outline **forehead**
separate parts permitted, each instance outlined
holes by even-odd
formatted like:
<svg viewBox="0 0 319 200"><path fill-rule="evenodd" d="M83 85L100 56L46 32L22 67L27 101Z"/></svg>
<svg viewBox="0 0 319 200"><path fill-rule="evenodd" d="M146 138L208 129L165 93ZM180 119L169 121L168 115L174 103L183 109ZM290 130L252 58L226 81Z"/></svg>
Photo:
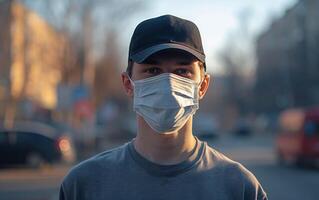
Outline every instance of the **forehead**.
<svg viewBox="0 0 319 200"><path fill-rule="evenodd" d="M199 60L196 57L189 53L185 51L176 49L166 49L153 54L146 59L142 64L145 63L164 62L169 61L188 62L195 62Z"/></svg>

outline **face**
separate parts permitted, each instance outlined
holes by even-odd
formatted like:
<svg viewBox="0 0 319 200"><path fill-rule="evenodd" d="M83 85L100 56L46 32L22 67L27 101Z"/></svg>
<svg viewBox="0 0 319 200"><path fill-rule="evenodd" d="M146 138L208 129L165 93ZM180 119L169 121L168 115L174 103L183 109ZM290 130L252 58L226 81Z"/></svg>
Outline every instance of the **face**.
<svg viewBox="0 0 319 200"><path fill-rule="evenodd" d="M164 73L173 73L180 76L193 80L199 84L202 81L200 88L199 95L201 99L207 91L210 79L210 75L204 74L204 69L200 66L200 62L193 56L185 53L181 51L162 51L151 56L144 62L140 64L138 63L134 63L132 73L131 80L139 80L148 78ZM122 73L122 78L123 84L126 91L129 96L133 96L133 87L126 73Z"/></svg>

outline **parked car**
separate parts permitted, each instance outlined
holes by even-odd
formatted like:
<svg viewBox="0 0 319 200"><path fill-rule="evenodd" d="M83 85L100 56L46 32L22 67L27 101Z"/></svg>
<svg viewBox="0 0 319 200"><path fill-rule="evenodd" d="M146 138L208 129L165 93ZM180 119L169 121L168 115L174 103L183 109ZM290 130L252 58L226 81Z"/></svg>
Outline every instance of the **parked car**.
<svg viewBox="0 0 319 200"><path fill-rule="evenodd" d="M219 135L218 126L216 118L213 115L204 113L199 113L195 115L194 114L193 123L193 129L194 135L200 138L205 139L210 139L217 138Z"/></svg>
<svg viewBox="0 0 319 200"><path fill-rule="evenodd" d="M245 118L239 118L236 123L233 129L233 133L237 136L243 137L247 137L252 135L252 128L251 124L249 120Z"/></svg>
<svg viewBox="0 0 319 200"><path fill-rule="evenodd" d="M62 133L50 126L42 123L34 122L15 122L11 128L2 126L0 128L0 165L8 165L25 164L31 167L39 167L45 164L62 163L60 162L71 163L75 161L75 153L72 140L69 136Z"/></svg>
<svg viewBox="0 0 319 200"><path fill-rule="evenodd" d="M282 112L279 118L280 130L276 139L276 148L279 162L282 163L296 164L304 166L315 165L319 162L319 106L318 108L302 109L292 109L286 110Z"/></svg>

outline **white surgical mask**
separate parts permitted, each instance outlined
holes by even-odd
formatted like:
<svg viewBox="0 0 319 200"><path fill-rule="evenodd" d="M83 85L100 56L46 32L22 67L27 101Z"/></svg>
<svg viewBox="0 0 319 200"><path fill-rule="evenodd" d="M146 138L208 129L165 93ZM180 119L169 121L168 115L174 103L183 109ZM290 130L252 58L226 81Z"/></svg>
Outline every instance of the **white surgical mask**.
<svg viewBox="0 0 319 200"><path fill-rule="evenodd" d="M199 107L199 84L190 79L170 73L164 73L153 77L135 81L131 81L134 86L134 101L133 105L134 109L148 124L152 129L159 133L168 134L181 128L186 122L196 111Z"/></svg>

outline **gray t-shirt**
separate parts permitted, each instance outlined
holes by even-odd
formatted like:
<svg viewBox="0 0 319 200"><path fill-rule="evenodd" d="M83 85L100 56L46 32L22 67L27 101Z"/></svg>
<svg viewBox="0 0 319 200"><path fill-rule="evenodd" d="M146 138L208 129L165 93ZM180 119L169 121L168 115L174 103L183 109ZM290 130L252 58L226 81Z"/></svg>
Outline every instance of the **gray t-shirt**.
<svg viewBox="0 0 319 200"><path fill-rule="evenodd" d="M128 199L139 200L223 200L267 200L267 196L255 176L240 164L231 160L219 152L210 147L204 142L198 140L197 144L192 153L187 160L179 164L173 165L159 165L151 162L144 158L135 150L132 141L115 149L101 153L79 164L73 168L65 178L61 186L60 193L60 200L124 200Z"/></svg>

